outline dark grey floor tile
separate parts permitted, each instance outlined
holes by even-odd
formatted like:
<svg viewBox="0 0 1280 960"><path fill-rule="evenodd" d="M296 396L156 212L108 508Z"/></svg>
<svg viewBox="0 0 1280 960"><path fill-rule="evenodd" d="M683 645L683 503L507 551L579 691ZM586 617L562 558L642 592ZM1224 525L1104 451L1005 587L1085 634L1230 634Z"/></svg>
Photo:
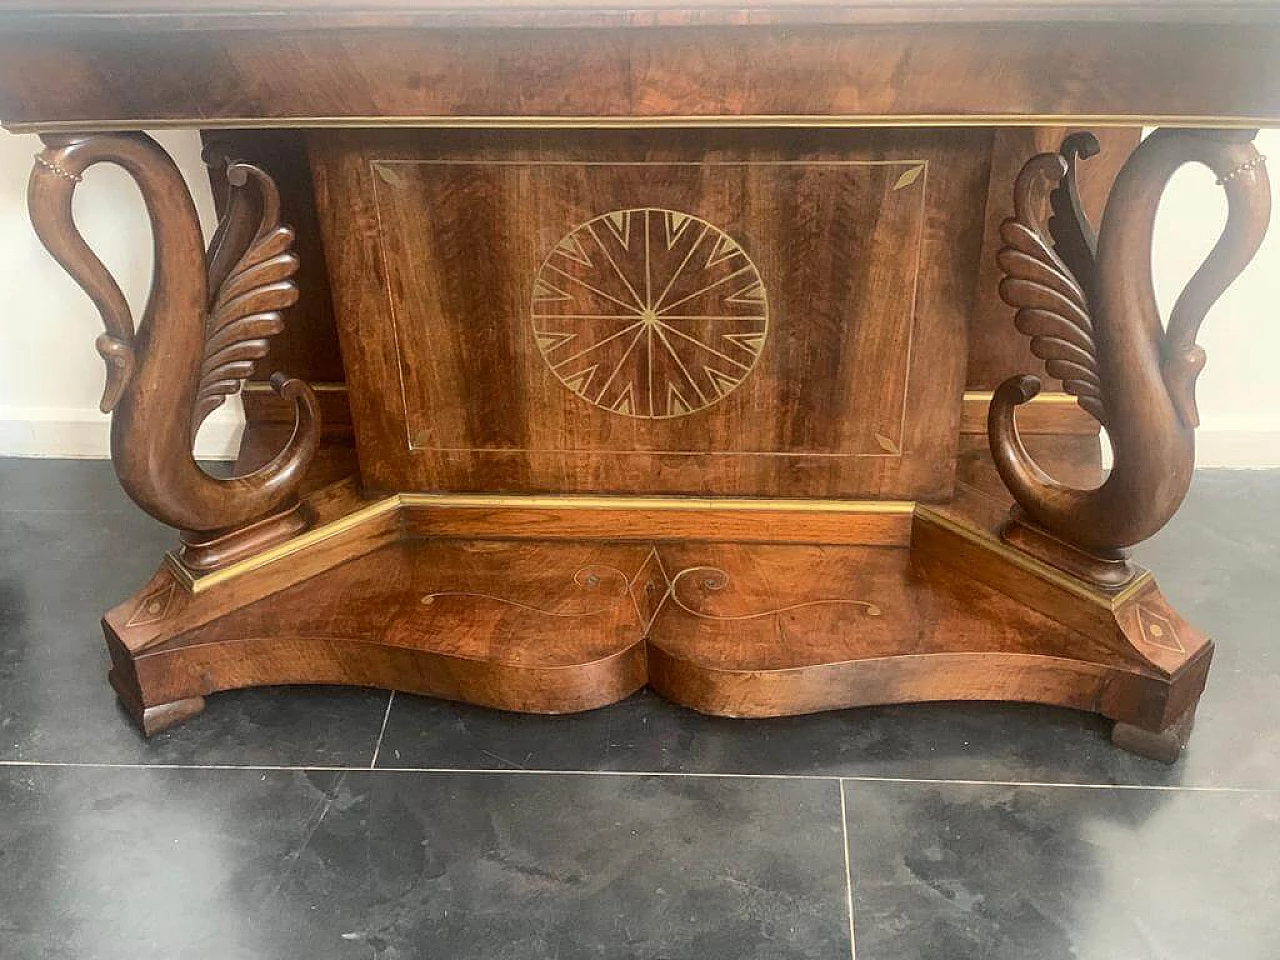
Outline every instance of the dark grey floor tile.
<svg viewBox="0 0 1280 960"><path fill-rule="evenodd" d="M174 540L172 533L135 510L123 513L0 512L0 656L0 758L56 762L110 762L299 765L366 765L371 761L389 697L385 692L359 689L303 688L235 692L211 697L203 716L145 742L118 706L106 679L109 659L98 622L102 614L147 581Z"/></svg>
<svg viewBox="0 0 1280 960"><path fill-rule="evenodd" d="M364 772L322 774L136 769L0 768L0 902L5 903L5 956L17 959L179 957L188 960L383 958L387 960L536 960L614 957L688 960L829 959L850 956L839 787L833 782Z"/></svg>
<svg viewBox="0 0 1280 960"><path fill-rule="evenodd" d="M1276 907L1280 900L1280 876L1274 865L1280 849L1280 797L1275 794L914 783L849 783L846 798L858 960L1269 960L1280 955Z"/></svg>
<svg viewBox="0 0 1280 960"><path fill-rule="evenodd" d="M1173 768L1124 753L1109 744L1110 725L1099 717L1065 710L1013 704L933 704L864 709L797 718L747 722L704 717L665 703L649 692L588 715L554 718L514 716L409 696L395 698L378 763L385 766L767 773L1014 781L1258 787L1280 787L1280 647L1275 641L1280 603L1280 471L1199 473L1186 506L1165 531L1141 549L1140 559L1155 570L1172 603L1219 642L1216 659L1188 754Z"/></svg>
<svg viewBox="0 0 1280 960"><path fill-rule="evenodd" d="M32 511L141 513L124 492L115 476L113 464L109 460L0 458L0 511ZM202 461L202 466L214 475L225 476L230 472L230 461Z"/></svg>
<svg viewBox="0 0 1280 960"><path fill-rule="evenodd" d="M0 457L0 511L22 511L127 512L137 509L120 488L110 461L101 460L28 459Z"/></svg>
<svg viewBox="0 0 1280 960"><path fill-rule="evenodd" d="M279 910L281 895L321 820L334 804L335 774L119 769L0 767L0 953L8 960L115 960L172 957L240 960L295 957L294 942L312 909L322 916L323 904L290 903L292 910ZM341 957L342 941L335 936L328 950L312 953L313 957Z"/></svg>

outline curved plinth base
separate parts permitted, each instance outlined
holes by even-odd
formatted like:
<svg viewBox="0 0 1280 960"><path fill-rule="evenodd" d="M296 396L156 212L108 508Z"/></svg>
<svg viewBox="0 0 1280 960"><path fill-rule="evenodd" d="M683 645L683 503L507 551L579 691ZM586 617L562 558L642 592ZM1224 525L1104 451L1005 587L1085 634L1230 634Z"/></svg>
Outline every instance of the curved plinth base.
<svg viewBox="0 0 1280 960"><path fill-rule="evenodd" d="M949 700L1025 701L1092 711L1117 720L1117 744L1166 759L1174 752L1157 745L1192 712L1208 671L1212 645L1170 610L1147 574L1122 594L1094 590L1015 552L992 534L944 512L918 507L909 543L820 545L585 540L577 518L573 538L550 538L540 523L538 539L434 538L415 536L404 506L366 506L261 568L188 583L173 563L103 621L113 658L112 682L137 723L149 734L195 713L208 693L241 687L303 683L350 684L401 690L519 712L568 713L612 704L648 684L667 698L705 713L764 718L875 704Z"/></svg>

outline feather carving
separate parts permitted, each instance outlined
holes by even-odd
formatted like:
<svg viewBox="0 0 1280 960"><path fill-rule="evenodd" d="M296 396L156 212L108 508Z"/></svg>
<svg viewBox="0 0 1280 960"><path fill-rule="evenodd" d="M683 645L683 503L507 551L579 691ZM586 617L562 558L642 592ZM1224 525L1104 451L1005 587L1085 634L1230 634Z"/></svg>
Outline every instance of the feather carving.
<svg viewBox="0 0 1280 960"><path fill-rule="evenodd" d="M1047 374L1061 380L1066 392L1076 397L1080 405L1105 427L1107 421L1089 293L1056 246L1047 241L1037 222L1037 202L1046 181L1071 184L1060 197L1075 197L1073 170L1067 159L1056 153L1041 153L1022 169L1015 186L1015 214L1001 225L1002 246L997 259L1004 275L999 288L1003 301L1015 309L1015 328L1030 339L1031 352L1045 363ZM1088 271L1088 284L1092 282L1093 250L1097 243L1083 218L1073 226L1074 243L1064 245L1082 272ZM1064 213L1054 218L1065 225Z"/></svg>
<svg viewBox="0 0 1280 960"><path fill-rule="evenodd" d="M291 249L295 233L280 222L279 194L274 182L262 170L249 164L235 163L227 167L228 192L226 211L210 243L207 255L209 300L206 322L205 344L193 417L193 431L229 396L238 392L268 351L270 339L284 329L282 311L296 302L299 294L292 279L300 264Z"/></svg>
<svg viewBox="0 0 1280 960"><path fill-rule="evenodd" d="M1069 134L1062 142L1059 152L1066 162L1066 173L1048 195L1051 212L1047 225L1055 250L1081 286L1090 302L1094 301L1096 277L1097 233L1084 211L1079 193L1076 168L1078 160L1092 158L1100 152L1100 145L1095 135L1087 131Z"/></svg>

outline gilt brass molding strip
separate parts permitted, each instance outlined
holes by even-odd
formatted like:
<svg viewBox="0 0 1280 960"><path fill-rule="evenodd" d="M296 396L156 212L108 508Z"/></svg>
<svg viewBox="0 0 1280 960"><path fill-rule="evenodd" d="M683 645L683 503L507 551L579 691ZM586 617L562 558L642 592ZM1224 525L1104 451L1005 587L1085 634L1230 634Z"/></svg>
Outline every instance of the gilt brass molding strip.
<svg viewBox="0 0 1280 960"><path fill-rule="evenodd" d="M1008 562L1079 597L1116 611L1153 581L1150 572L1144 571L1130 584L1116 594L1095 590L991 537L989 533L960 523L928 506L911 501L802 500L601 496L544 496L399 493L373 502L336 520L313 529L254 556L203 575L190 570L172 552L165 555L169 569L188 592L198 594L299 553L378 518L408 507L483 508L513 507L527 509L689 511L707 510L753 512L836 513L871 515L913 515L993 551Z"/></svg>
<svg viewBox="0 0 1280 960"><path fill-rule="evenodd" d="M918 504L915 511L916 518L932 524L990 551L1017 568L1083 599L1102 607L1113 613L1117 612L1138 594L1155 582L1151 572L1143 569L1130 584L1114 593L1096 589L1004 543L983 529L960 522L923 504Z"/></svg>
<svg viewBox="0 0 1280 960"><path fill-rule="evenodd" d="M23 120L0 124L13 133L104 132L125 130L181 128L200 129L387 128L462 129L629 129L723 127L933 127L1053 126L1122 127L1166 126L1190 129L1249 129L1280 125L1280 116L1270 116L1027 114L727 114L705 115L597 116L513 115L443 116L304 116L275 118L235 117L133 118L43 121Z"/></svg>
<svg viewBox="0 0 1280 960"><path fill-rule="evenodd" d="M312 529L253 556L207 573L198 573L185 566L173 552L167 553L165 558L169 569L190 593L197 594L262 568L277 561L299 553L375 519L399 510L401 505L399 497L394 495L373 502L335 520Z"/></svg>
<svg viewBox="0 0 1280 960"><path fill-rule="evenodd" d="M663 496L450 494L399 493L397 497L402 506L475 507L508 507L565 510L587 509L606 510L628 509L654 511L684 510L689 511L715 510L720 511L881 514L911 514L915 508L915 501L739 498L708 498Z"/></svg>
<svg viewBox="0 0 1280 960"><path fill-rule="evenodd" d="M350 513L245 559L208 573L198 573L185 566L174 553L167 553L165 559L170 570L188 592L198 594L310 548L387 514L407 508L504 508L562 510L631 510L655 512L686 511L813 513L842 513L854 515L911 515L916 509L915 501L889 501L652 497L569 495L512 495L399 493L372 502Z"/></svg>
<svg viewBox="0 0 1280 960"><path fill-rule="evenodd" d="M1046 392L1039 393L1026 404L1029 405L1062 405L1073 406L1077 404L1076 396L1063 392ZM981 404L989 406L994 394L994 391L965 391L962 398L966 403Z"/></svg>

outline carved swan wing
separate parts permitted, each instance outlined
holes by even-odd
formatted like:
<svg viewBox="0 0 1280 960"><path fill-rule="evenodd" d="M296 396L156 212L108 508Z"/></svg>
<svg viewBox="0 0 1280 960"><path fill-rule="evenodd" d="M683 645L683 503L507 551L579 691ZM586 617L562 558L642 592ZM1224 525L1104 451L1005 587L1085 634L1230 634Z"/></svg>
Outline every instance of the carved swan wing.
<svg viewBox="0 0 1280 960"><path fill-rule="evenodd" d="M1064 389L1105 427L1107 421L1089 293L1078 277L1077 270L1091 286L1096 238L1079 208L1070 164L1061 154L1047 153L1035 157L1022 170L1015 186L1015 214L1001 225L1002 246L997 259L1005 276L1000 285L1001 298L1015 309L1016 330L1029 337L1032 353L1045 362L1047 373L1063 382ZM1051 246L1036 223L1037 197L1047 179L1055 183L1053 225L1070 240ZM1058 247L1066 248L1077 265L1074 271L1059 252Z"/></svg>
<svg viewBox="0 0 1280 960"><path fill-rule="evenodd" d="M1004 300L1016 309L1016 329L1031 337L1032 350L1107 430L1114 463L1100 487L1083 489L1056 482L1021 442L1014 409L1035 395L1040 382L1032 375L1009 378L994 391L987 419L993 463L1017 505L1004 536L1039 558L1107 588L1116 588L1133 576L1122 551L1152 535L1173 515L1189 487L1195 458L1195 380L1206 358L1194 340L1207 311L1258 251L1270 216L1270 190L1262 159L1250 142L1255 131L1166 129L1151 134L1136 148L1116 177L1096 239L1078 204L1073 163L1076 155L1088 156L1094 144L1082 139L1064 144L1064 155L1048 153L1030 159L1015 185L1015 215L1003 224L999 262L1006 275L999 289ZM1166 323L1162 323L1152 275L1153 234L1160 201L1172 176L1187 163L1203 164L1216 174L1227 200L1227 219L1217 243L1184 288ZM1049 240L1038 226L1040 190L1051 181Z"/></svg>
<svg viewBox="0 0 1280 960"><path fill-rule="evenodd" d="M281 311L298 301L298 290L291 281L299 266L298 258L291 252L294 232L280 223L279 192L270 177L253 165L238 163L227 166L226 175L229 185L226 212L210 242L207 255L210 301L207 314L204 350L193 420L193 430L229 396L238 392L268 351L269 339L284 329Z"/></svg>

